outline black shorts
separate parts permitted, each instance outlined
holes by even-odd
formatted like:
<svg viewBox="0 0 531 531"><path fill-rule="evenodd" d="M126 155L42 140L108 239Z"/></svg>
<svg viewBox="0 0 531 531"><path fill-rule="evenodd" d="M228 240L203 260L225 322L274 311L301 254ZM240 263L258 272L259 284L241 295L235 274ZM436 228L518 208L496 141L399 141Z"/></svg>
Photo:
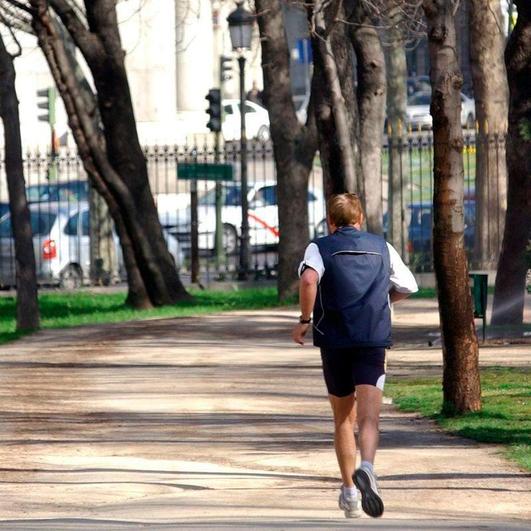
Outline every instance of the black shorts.
<svg viewBox="0 0 531 531"><path fill-rule="evenodd" d="M356 386L365 384L375 386L383 390L385 379L385 347L359 347L351 348L321 348L321 354L324 377L329 394L339 397L344 397L354 392Z"/></svg>

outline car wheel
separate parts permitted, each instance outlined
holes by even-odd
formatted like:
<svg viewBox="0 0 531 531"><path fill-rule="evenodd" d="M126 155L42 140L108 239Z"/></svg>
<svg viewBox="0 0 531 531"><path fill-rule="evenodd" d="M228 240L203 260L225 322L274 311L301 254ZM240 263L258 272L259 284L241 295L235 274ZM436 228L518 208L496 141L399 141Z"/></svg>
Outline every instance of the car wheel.
<svg viewBox="0 0 531 531"><path fill-rule="evenodd" d="M257 139L261 142L268 142L270 139L270 131L269 127L265 126L261 126L257 134Z"/></svg>
<svg viewBox="0 0 531 531"><path fill-rule="evenodd" d="M235 227L229 224L223 224L223 246L225 251L228 255L235 254L238 248L239 241L238 240L238 235Z"/></svg>
<svg viewBox="0 0 531 531"><path fill-rule="evenodd" d="M60 287L64 289L76 289L82 286L83 277L82 272L78 266L71 264L64 269L61 273L60 278Z"/></svg>

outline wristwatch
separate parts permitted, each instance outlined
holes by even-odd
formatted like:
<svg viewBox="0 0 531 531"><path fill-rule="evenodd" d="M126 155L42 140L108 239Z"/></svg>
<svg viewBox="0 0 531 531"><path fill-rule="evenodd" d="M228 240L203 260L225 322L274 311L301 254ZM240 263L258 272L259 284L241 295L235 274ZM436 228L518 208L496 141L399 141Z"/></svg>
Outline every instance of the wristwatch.
<svg viewBox="0 0 531 531"><path fill-rule="evenodd" d="M299 323L302 324L307 324L311 323L312 319L310 316L308 319L303 319L303 317L301 314L299 317Z"/></svg>

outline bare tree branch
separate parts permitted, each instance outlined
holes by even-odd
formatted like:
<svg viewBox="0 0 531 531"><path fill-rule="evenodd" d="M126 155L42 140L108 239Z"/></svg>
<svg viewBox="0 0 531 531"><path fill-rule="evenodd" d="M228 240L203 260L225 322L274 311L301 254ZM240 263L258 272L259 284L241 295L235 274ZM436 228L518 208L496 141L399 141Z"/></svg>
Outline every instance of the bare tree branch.
<svg viewBox="0 0 531 531"><path fill-rule="evenodd" d="M348 116L344 98L340 82L336 60L329 36L332 27L327 27L324 9L324 4L335 10L341 6L341 2L337 0L336 5L332 5L326 0L323 2L316 2L316 10L312 15L312 23L315 27L315 33L318 38L320 54L322 58L325 73L329 91L337 134L338 144L345 181L355 187L356 179L356 164L352 150L351 138L348 121Z"/></svg>
<svg viewBox="0 0 531 531"><path fill-rule="evenodd" d="M88 58L93 57L101 47L101 43L96 35L90 31L80 16L80 11L66 0L50 0L49 2L55 13L57 14L84 56ZM33 5L36 0L31 0ZM37 0L38 3L42 3L41 0Z"/></svg>
<svg viewBox="0 0 531 531"><path fill-rule="evenodd" d="M381 35L383 46L393 44L385 39L388 35L388 30L397 30L392 32L393 36L399 35L405 44L416 41L421 37L425 35L426 27L423 12L423 5L422 0L359 0L366 11L375 21L375 25L380 29L385 30Z"/></svg>
<svg viewBox="0 0 531 531"><path fill-rule="evenodd" d="M17 50L15 53L7 52L12 58L13 59L20 56L22 53L22 48L18 39L15 33L14 28L5 18L3 14L0 13L0 22L6 26L16 46ZM7 51L7 47L6 50Z"/></svg>
<svg viewBox="0 0 531 531"><path fill-rule="evenodd" d="M22 31L26 33L32 33L31 26L31 21L33 10L27 6L15 0L0 0L0 11L2 15L2 23L7 27Z"/></svg>
<svg viewBox="0 0 531 531"><path fill-rule="evenodd" d="M2 0L1 4L4 9L5 7L4 3L5 4L10 4L14 7L23 11L29 14L29 15L33 15L33 9L29 6L17 0Z"/></svg>

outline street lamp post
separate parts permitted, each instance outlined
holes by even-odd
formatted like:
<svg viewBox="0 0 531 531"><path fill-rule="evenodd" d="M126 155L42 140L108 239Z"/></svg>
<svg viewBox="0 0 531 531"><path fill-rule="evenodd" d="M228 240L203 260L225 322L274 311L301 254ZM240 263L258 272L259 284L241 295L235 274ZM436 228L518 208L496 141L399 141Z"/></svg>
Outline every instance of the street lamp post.
<svg viewBox="0 0 531 531"><path fill-rule="evenodd" d="M245 57L242 53L238 58L240 77L240 158L241 169L240 171L241 177L241 207L242 211L241 238L239 262L240 267L239 276L240 280L247 280L247 276L249 269L249 226L248 217L247 154L247 142L246 133L245 110Z"/></svg>
<svg viewBox="0 0 531 531"><path fill-rule="evenodd" d="M245 113L246 96L245 91L245 51L249 50L251 46L252 31L254 22L254 16L243 8L243 0L237 1L237 8L227 17L233 51L238 52L238 57L240 80L240 165L242 222L241 223L241 237L239 253L239 280L247 280L249 269L249 254L250 240L249 235L247 169L247 147Z"/></svg>

